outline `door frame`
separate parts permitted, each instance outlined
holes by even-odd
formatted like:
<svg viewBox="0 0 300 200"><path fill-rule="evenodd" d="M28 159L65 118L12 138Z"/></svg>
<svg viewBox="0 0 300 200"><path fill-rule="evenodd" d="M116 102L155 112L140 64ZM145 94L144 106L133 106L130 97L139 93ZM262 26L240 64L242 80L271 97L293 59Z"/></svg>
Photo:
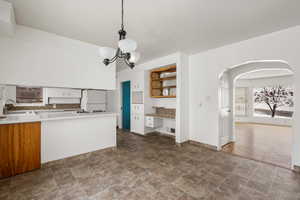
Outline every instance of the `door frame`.
<svg viewBox="0 0 300 200"><path fill-rule="evenodd" d="M129 114L130 112L129 121L130 119L129 124L129 129L128 129L130 132L131 128L131 81L129 80L125 81L123 81L120 83L121 93L121 121L122 129L124 129L124 120L123 105L123 84L125 83L129 83L129 90L130 88L129 94L130 92L129 97Z"/></svg>
<svg viewBox="0 0 300 200"><path fill-rule="evenodd" d="M235 92L234 87L235 89L235 81L242 75L246 73L263 70L270 69L287 69L294 73L295 73L291 66L290 66L288 62L281 60L258 60L256 61L248 61L244 63L230 67L221 72L218 77L220 82L224 73L229 72L230 74L230 91L230 98L231 116L230 120L231 132L230 137L231 135L231 141L234 142L236 134L235 133L235 122L234 118L235 112L235 104L234 100ZM217 150L220 151L222 150L221 139L222 134L221 125L220 107L222 98L221 95L220 90L221 88L219 83L218 90L218 104L219 102L218 111L219 118L218 127L219 127L218 134L218 141ZM291 168L293 168L294 164L294 156L293 145L291 148L292 164ZM295 138L294 125L295 121L293 116L292 121L292 130L293 138ZM297 94L294 94L294 98L296 98Z"/></svg>
<svg viewBox="0 0 300 200"><path fill-rule="evenodd" d="M230 92L231 87L230 80L230 76L228 72L229 71L224 71L220 77L219 78L218 99L219 97L219 109L218 113L219 117L219 139L218 150L221 150L222 147L232 141L231 136L231 134L227 133L229 134L225 137L223 133L227 131L223 129L225 128L229 130L226 130L230 132L231 126L232 125L226 125L224 121L225 119L224 117L226 114L228 123L230 123L231 119L231 115L230 112L232 112L231 96L231 90ZM226 76L227 86L227 99L224 98L224 79ZM223 105L225 100L226 101L227 101L228 106L226 110L223 109L225 109ZM223 142L225 138L225 141L226 139L225 143Z"/></svg>

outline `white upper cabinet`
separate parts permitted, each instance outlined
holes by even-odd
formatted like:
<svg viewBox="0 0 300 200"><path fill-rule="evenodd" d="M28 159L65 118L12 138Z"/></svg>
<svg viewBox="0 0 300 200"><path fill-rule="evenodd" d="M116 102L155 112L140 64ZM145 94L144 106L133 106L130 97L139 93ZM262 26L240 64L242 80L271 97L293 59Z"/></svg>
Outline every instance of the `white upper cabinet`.
<svg viewBox="0 0 300 200"><path fill-rule="evenodd" d="M44 92L47 97L50 98L81 98L81 89L74 89L58 88L44 88Z"/></svg>
<svg viewBox="0 0 300 200"><path fill-rule="evenodd" d="M132 91L143 91L144 89L144 72L137 72L131 82L131 87Z"/></svg>
<svg viewBox="0 0 300 200"><path fill-rule="evenodd" d="M88 103L102 104L103 102L105 105L106 101L106 91L96 90L87 90L87 94L85 95L87 95Z"/></svg>
<svg viewBox="0 0 300 200"><path fill-rule="evenodd" d="M77 89L59 88L44 88L43 93L44 103L47 104L78 104L80 103L81 95L81 89Z"/></svg>

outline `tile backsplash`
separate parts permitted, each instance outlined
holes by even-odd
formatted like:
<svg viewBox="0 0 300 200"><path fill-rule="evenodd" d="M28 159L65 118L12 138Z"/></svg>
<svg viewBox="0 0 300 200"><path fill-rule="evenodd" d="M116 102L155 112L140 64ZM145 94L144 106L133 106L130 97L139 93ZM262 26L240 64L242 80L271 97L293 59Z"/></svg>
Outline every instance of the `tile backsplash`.
<svg viewBox="0 0 300 200"><path fill-rule="evenodd" d="M166 115L170 116L174 116L175 118L176 114L176 109L169 108L159 107L154 107L156 111L156 114Z"/></svg>

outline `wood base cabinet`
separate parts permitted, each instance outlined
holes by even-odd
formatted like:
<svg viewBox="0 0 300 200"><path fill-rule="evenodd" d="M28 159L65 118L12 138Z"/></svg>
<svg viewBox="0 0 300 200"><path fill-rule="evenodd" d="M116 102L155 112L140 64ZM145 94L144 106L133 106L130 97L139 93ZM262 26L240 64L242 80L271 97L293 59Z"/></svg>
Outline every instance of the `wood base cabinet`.
<svg viewBox="0 0 300 200"><path fill-rule="evenodd" d="M10 124L0 125L0 178L12 176L19 174L36 169L41 167L41 122L35 122L33 123L26 123Z"/></svg>

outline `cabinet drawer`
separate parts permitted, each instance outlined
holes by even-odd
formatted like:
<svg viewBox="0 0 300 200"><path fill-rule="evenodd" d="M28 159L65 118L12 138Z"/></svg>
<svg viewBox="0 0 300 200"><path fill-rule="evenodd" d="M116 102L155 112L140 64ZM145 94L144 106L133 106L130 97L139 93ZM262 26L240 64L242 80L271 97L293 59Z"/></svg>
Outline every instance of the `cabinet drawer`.
<svg viewBox="0 0 300 200"><path fill-rule="evenodd" d="M162 119L149 116L146 116L146 121L145 123L146 127L155 128L161 127L162 125Z"/></svg>
<svg viewBox="0 0 300 200"><path fill-rule="evenodd" d="M154 121L154 117L148 116L146 118L146 122L149 123L151 122L152 124Z"/></svg>
<svg viewBox="0 0 300 200"><path fill-rule="evenodd" d="M150 121L146 121L146 127L149 127L154 128L154 123Z"/></svg>

